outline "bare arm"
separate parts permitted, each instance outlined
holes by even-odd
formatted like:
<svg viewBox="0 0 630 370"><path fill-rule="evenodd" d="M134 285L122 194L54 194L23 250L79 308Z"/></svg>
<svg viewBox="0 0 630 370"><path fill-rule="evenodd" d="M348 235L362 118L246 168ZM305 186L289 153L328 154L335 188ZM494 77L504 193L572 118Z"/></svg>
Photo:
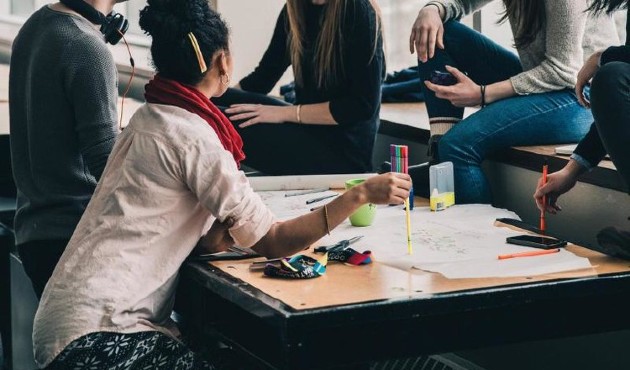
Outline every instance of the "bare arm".
<svg viewBox="0 0 630 370"><path fill-rule="evenodd" d="M572 189L575 185L579 176L588 170L573 159L571 159L564 168L557 172L550 174L547 178L546 184L543 184L542 179L539 179L536 190L534 194L534 198L538 208L553 214L555 214L562 209L557 203L559 197ZM547 203L546 204L542 201L546 198Z"/></svg>
<svg viewBox="0 0 630 370"><path fill-rule="evenodd" d="M265 236L251 248L257 252L269 258L285 256L299 252L324 236L328 232L328 228L331 230L340 224L360 206L369 202L379 204L400 204L408 197L411 184L408 175L390 173L372 178L360 185L353 187L341 196L332 201L328 205L310 213L291 220L274 224ZM326 226L326 214L327 212L328 226Z"/></svg>
<svg viewBox="0 0 630 370"><path fill-rule="evenodd" d="M279 124L289 122L305 124L334 125L338 124L332 116L329 106L329 101L323 103L302 105L296 106L274 106L255 104L236 104L227 109L226 112L232 121L247 120L243 123L239 124L239 127L243 128L260 123L275 123Z"/></svg>
<svg viewBox="0 0 630 370"><path fill-rule="evenodd" d="M234 105L225 111L232 121L245 121L238 126L242 128L261 123L281 124L287 122L322 125L352 125L369 120L375 117L380 107L381 87L384 67L381 32L378 27L377 16L373 8L368 5L360 5L361 2L355 2L348 9L347 22L352 24L344 35L347 41L344 45L344 65L345 77L335 89L329 100L321 103L305 104L294 106L271 106L248 104ZM315 73L311 70L304 73Z"/></svg>
<svg viewBox="0 0 630 370"><path fill-rule="evenodd" d="M481 87L473 81L466 75L454 67L446 66L446 69L454 75L459 80L457 84L450 86L443 86L434 84L429 81L424 82L429 89L435 92L438 98L449 100L452 104L458 107L468 107L477 106L482 103L482 98ZM485 94L485 103L487 104L516 95L516 93L510 80L505 80L486 86Z"/></svg>
<svg viewBox="0 0 630 370"><path fill-rule="evenodd" d="M485 100L487 104L488 104L517 95L510 80L504 80L487 86Z"/></svg>

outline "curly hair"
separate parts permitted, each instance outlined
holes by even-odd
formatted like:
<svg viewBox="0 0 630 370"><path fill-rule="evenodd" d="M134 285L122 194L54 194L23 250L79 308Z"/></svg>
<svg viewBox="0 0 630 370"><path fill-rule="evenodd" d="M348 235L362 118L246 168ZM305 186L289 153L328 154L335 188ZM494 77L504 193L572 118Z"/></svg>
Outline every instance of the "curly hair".
<svg viewBox="0 0 630 370"><path fill-rule="evenodd" d="M148 0L148 5L140 11L140 26L144 32L152 37L151 54L153 64L158 73L167 78L186 84L193 85L199 83L207 72L201 72L195 51L187 34L192 32L197 40L207 66L211 69L212 59L216 52L222 50L229 51L229 29L218 13L209 8L208 0Z"/></svg>

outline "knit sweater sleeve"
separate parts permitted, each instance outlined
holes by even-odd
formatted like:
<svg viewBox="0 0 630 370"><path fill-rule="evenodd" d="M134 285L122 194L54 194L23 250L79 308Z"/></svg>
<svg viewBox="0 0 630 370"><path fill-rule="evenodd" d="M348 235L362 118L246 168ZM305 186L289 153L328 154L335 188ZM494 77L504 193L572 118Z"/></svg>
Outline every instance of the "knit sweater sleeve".
<svg viewBox="0 0 630 370"><path fill-rule="evenodd" d="M69 45L62 59L66 61L66 67L64 71L64 85L72 104L76 121L75 129L81 154L90 173L98 181L102 174L118 133L117 123L117 74L114 59L104 43L95 38L82 35Z"/></svg>
<svg viewBox="0 0 630 370"><path fill-rule="evenodd" d="M584 58L582 45L588 14L584 11L587 7L587 0L546 0L545 5L546 16L545 35L546 33L544 59L535 67L512 77L510 80L516 93L520 95L525 95L574 88L577 81L577 75L583 63Z"/></svg>
<svg viewBox="0 0 630 370"><path fill-rule="evenodd" d="M434 1L429 1L427 5L432 3L441 5L445 9L445 13L444 22L456 19L460 19L465 16L468 15L481 8L493 0L436 0Z"/></svg>

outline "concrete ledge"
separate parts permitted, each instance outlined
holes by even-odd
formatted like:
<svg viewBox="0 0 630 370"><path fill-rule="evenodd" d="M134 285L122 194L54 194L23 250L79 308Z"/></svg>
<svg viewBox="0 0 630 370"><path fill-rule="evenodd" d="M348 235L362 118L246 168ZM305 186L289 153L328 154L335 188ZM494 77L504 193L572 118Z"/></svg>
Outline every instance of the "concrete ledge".
<svg viewBox="0 0 630 370"><path fill-rule="evenodd" d="M381 125L379 129L379 134L398 139L414 141L425 146L430 136L426 107L424 103L388 103L382 105L381 114ZM568 161L570 157L555 155L555 147L566 144L524 147L514 147L492 156L491 160L537 172L540 172L546 159L552 172L562 168ZM600 165L581 177L579 181L605 188L625 192L629 191L611 161L603 160ZM475 110L469 110L466 114L471 114Z"/></svg>

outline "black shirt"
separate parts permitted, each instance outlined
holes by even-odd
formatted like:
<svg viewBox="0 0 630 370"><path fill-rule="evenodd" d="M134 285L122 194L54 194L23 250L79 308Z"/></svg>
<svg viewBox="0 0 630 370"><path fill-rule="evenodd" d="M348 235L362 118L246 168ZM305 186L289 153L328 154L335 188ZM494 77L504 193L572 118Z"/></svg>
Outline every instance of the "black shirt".
<svg viewBox="0 0 630 370"><path fill-rule="evenodd" d="M377 22L376 13L368 0L355 0L348 3L342 27L343 43L342 57L344 74L337 83L328 88L319 88L315 78L314 51L321 27L322 19L325 15L326 5L315 5L310 2L306 6L306 38L304 54L301 67L304 84L296 86L296 104L312 104L329 102L331 114L339 126L331 126L330 134L332 139L339 142L344 148L345 155L353 160L364 171L371 171L372 152L379 120L381 86L385 71L382 38L380 31L374 50ZM249 75L240 81L241 88L246 91L268 94L291 64L288 43L288 17L286 4L279 16L271 42L257 68Z"/></svg>
<svg viewBox="0 0 630 370"><path fill-rule="evenodd" d="M591 166L595 166L606 156L606 151L600 137L596 124L593 123L588 133L580 142L574 152L588 162ZM630 7L628 10L628 18L626 26L626 45L609 47L602 55L600 59L600 65L604 65L608 63L617 61L621 62L630 63Z"/></svg>

